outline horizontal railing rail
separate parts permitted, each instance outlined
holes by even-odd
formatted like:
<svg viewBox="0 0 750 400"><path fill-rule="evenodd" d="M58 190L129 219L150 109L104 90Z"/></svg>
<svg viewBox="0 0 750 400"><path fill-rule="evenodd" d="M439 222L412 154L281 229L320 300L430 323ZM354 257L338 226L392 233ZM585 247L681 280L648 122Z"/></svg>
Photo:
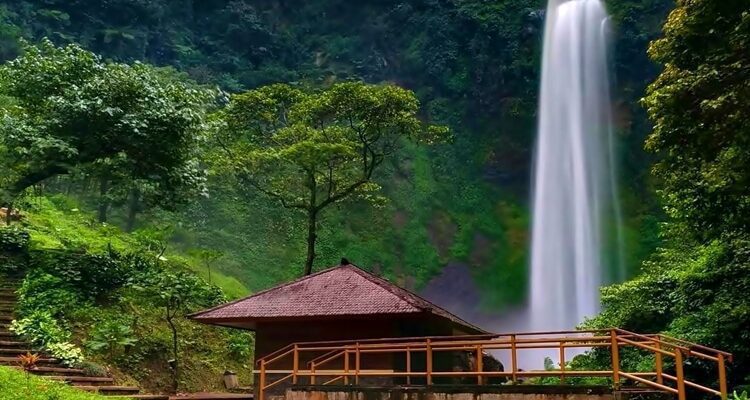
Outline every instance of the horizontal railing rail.
<svg viewBox="0 0 750 400"><path fill-rule="evenodd" d="M303 377L312 385L328 385L339 382L345 385L359 385L362 378L402 379L410 386L416 378L428 386L433 384L435 378L469 378L478 385L486 384L490 378L507 378L513 383L519 383L521 378L533 378L558 377L561 384L569 377L592 377L609 378L614 388L619 388L625 380L656 390L674 394L680 400L686 400L688 388L727 400L728 396L726 378L726 362L732 361L732 354L660 334L641 334L614 328L605 330L560 331L441 337L424 337L295 343L257 360L259 400L264 400L266 391L287 382L298 384ZM566 349L598 349L608 350L611 369L590 371L573 370L566 364ZM712 388L686 379L684 369L685 361L689 356L715 363L718 373L718 388ZM556 350L559 357L558 370L523 370L518 367L518 352L539 349ZM654 359L653 371L623 371L619 355L622 348L632 348L652 355ZM440 370L434 357L451 352L472 353L473 363L468 370ZM486 371L483 365L484 354L488 351L510 351L510 370ZM372 362L374 358L386 356L391 364L389 368L376 367L366 362ZM665 372L665 358L673 360L670 373ZM398 369L392 364L396 357L401 357ZM420 356L419 365L415 365L415 356Z"/></svg>

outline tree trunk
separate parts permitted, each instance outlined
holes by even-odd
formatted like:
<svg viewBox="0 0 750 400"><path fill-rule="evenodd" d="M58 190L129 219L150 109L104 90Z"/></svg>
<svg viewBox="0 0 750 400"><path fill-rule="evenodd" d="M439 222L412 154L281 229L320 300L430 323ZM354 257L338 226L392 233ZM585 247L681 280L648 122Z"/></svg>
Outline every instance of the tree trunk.
<svg viewBox="0 0 750 400"><path fill-rule="evenodd" d="M108 211L110 203L107 193L109 189L109 180L105 177L101 177L99 183L99 195L100 193L98 208L98 221L101 223L106 223L108 218Z"/></svg>
<svg viewBox="0 0 750 400"><path fill-rule="evenodd" d="M138 188L131 189L126 226L126 232L132 232L135 226L137 216L139 208L140 200L140 194Z"/></svg>
<svg viewBox="0 0 750 400"><path fill-rule="evenodd" d="M9 202L7 204L6 214L4 216L6 225L10 226L10 225L12 221L12 217L13 203Z"/></svg>
<svg viewBox="0 0 750 400"><path fill-rule="evenodd" d="M317 211L311 210L308 214L308 225L307 248L307 259L306 259L304 275L306 276L312 274L313 263L316 255L315 253L316 235L317 215Z"/></svg>
<svg viewBox="0 0 750 400"><path fill-rule="evenodd" d="M167 321L170 327L172 335L172 340L173 362L171 366L172 372L172 389L174 394L176 394L178 390L179 386L179 372L178 349L178 334L176 326L174 325L173 318L169 316L169 309L167 309Z"/></svg>

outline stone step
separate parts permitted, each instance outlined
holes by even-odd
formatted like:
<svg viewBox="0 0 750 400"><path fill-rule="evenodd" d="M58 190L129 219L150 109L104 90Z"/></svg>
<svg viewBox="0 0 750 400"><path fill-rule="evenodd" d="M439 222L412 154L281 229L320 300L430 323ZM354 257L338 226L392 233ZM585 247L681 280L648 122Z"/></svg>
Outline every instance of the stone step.
<svg viewBox="0 0 750 400"><path fill-rule="evenodd" d="M117 399L128 400L170 400L170 396L166 395L143 394L135 394L137 395L122 396L118 396Z"/></svg>
<svg viewBox="0 0 750 400"><path fill-rule="evenodd" d="M15 319L13 315L7 314L1 314L0 312L0 322L4 322L4 323L8 324Z"/></svg>
<svg viewBox="0 0 750 400"><path fill-rule="evenodd" d="M16 355L16 357L4 355L0 355L0 365L9 366L19 366L19 360ZM58 359L44 357L39 359L37 363L38 366L56 366L60 363Z"/></svg>
<svg viewBox="0 0 750 400"><path fill-rule="evenodd" d="M0 348L0 356L9 356L7 355L14 356L23 355L29 353L34 353L34 351L30 349L26 348L12 348L2 347L4 348Z"/></svg>
<svg viewBox="0 0 750 400"><path fill-rule="evenodd" d="M4 340L8 340L8 338L15 338L17 335L13 332L6 330L2 331L0 331L0 339Z"/></svg>
<svg viewBox="0 0 750 400"><path fill-rule="evenodd" d="M136 387L128 386L74 386L78 389L87 391L92 392L96 392L103 395L122 396L134 395L139 393L140 389Z"/></svg>
<svg viewBox="0 0 750 400"><path fill-rule="evenodd" d="M194 393L192 394L188 394L177 396L170 397L170 400L174 399L175 400L179 399L180 400L254 400L254 394L242 394L220 393Z"/></svg>
<svg viewBox="0 0 750 400"><path fill-rule="evenodd" d="M70 384L74 386L112 386L114 382L114 379L109 377L92 377L82 376L68 375L62 376L56 375L58 376L47 376L46 378L51 380L62 381Z"/></svg>
<svg viewBox="0 0 750 400"><path fill-rule="evenodd" d="M1 336L0 339L0 347L5 348L13 348L28 347L29 343L24 341L4 340Z"/></svg>
<svg viewBox="0 0 750 400"><path fill-rule="evenodd" d="M61 367L52 367L40 366L30 372L35 375L48 377L51 376L81 376L85 374L84 370L80 369ZM21 369L21 366L16 368Z"/></svg>

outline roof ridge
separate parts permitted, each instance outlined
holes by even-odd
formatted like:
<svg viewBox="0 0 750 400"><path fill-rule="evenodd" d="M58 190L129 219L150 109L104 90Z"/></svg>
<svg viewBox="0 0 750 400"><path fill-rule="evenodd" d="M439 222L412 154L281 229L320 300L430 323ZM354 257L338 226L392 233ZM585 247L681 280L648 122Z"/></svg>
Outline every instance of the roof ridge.
<svg viewBox="0 0 750 400"><path fill-rule="evenodd" d="M389 281L359 267L353 264L349 264L355 272L386 290L387 290L412 305L423 311L432 311L436 310L445 313L444 317L453 317L461 323L483 332L485 330L465 320L417 294L399 286Z"/></svg>
<svg viewBox="0 0 750 400"><path fill-rule="evenodd" d="M323 270L298 278L280 285L274 286L268 288L241 298L206 309L193 313L187 315L186 317L190 319L226 307L233 305L240 302L263 294L275 290L295 284L306 280L344 266L342 265L338 265L323 269Z"/></svg>
<svg viewBox="0 0 750 400"><path fill-rule="evenodd" d="M390 292L411 305L423 310L425 305L414 301L413 294L405 289L401 288L389 281L363 269L358 266L350 263L348 266L361 276L382 288Z"/></svg>
<svg viewBox="0 0 750 400"><path fill-rule="evenodd" d="M468 322L447 310L411 291L401 287L354 264L348 263L329 267L314 273L258 292L208 309L189 314L187 317L191 319L206 319L212 313L228 308L232 311L232 306L257 298L265 294L284 289L335 271L348 271L361 278L392 296L403 305L400 312L412 313L417 312L434 314L450 321L454 324L470 328L478 332L486 332L485 330Z"/></svg>

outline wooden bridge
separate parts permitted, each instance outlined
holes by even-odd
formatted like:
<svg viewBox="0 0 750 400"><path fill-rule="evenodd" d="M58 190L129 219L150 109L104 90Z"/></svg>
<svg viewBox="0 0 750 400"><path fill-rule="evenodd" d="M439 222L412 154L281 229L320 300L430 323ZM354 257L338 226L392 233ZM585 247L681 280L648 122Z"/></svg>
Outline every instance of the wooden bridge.
<svg viewBox="0 0 750 400"><path fill-rule="evenodd" d="M294 343L256 361L259 400L264 400L269 390L284 385L347 385L355 387L377 381L380 385L406 386L417 385L432 387L441 380L459 379L463 382L469 381L474 385L487 385L492 378L506 378L509 384L519 384L530 378L558 378L560 384L573 377L596 377L617 389L631 385L671 394L680 400L686 400L691 392L727 399L726 363L732 361L732 354L659 334L640 334L614 328L605 330L563 331L470 336L403 338L350 341ZM608 359L608 369L596 370L575 370L566 365L566 353L567 349L577 349L577 353L592 349ZM518 367L519 353L541 349L558 354L560 362L555 370L523 370ZM716 374L716 388L686 379L684 367L690 358L711 365ZM620 356L623 351L634 351L653 357L653 367L647 371L627 371L621 365ZM504 353L511 364L502 371L488 371L482 366L483 352ZM448 363L438 361L462 352L474 355L473 365L467 370L457 370Z"/></svg>

